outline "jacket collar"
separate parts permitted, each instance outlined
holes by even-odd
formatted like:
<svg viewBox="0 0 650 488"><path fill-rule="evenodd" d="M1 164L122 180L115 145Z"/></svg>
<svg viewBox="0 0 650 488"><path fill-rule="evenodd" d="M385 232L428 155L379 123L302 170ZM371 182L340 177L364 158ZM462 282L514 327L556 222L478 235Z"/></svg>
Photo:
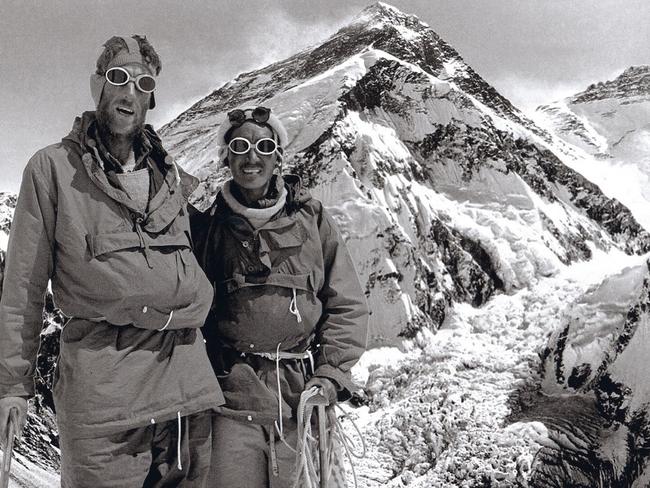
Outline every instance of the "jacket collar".
<svg viewBox="0 0 650 488"><path fill-rule="evenodd" d="M286 201L284 208L287 214L293 214L300 206L312 198L308 189L303 186L301 178L297 175L291 174L283 175L284 186L287 192ZM210 211L212 215L219 213L222 217L234 213L224 199L223 194L221 189L217 195Z"/></svg>
<svg viewBox="0 0 650 488"><path fill-rule="evenodd" d="M248 235L257 235L265 231L275 231L292 227L296 225L296 219L292 216L303 204L312 198L308 190L302 186L301 178L296 175L284 175L284 185L287 192L285 205L274 217L256 230L245 217L236 213L232 209L226 202L223 195L223 190L218 193L210 213L214 218L228 226L234 233L241 236Z"/></svg>
<svg viewBox="0 0 650 488"><path fill-rule="evenodd" d="M144 128L142 136L150 148L149 154L154 163L160 168L164 176L164 181L159 191L150 201L148 214L143 217L142 229L152 232L159 232L174 219L198 185L198 180L178 167L164 149L160 139L151 126L147 124ZM92 124L96 121L95 112L85 112L75 119L72 130L63 140L78 147L83 165L89 177L98 188L114 200L123 205L136 214L139 214L137 204L123 191L110 183L104 170L96 141L92 137Z"/></svg>

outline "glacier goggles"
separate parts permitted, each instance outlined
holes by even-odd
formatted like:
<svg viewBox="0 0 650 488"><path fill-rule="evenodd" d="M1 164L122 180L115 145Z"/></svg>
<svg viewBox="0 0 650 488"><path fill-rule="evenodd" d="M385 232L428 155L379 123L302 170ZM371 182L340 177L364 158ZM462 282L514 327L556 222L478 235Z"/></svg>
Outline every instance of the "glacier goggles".
<svg viewBox="0 0 650 488"><path fill-rule="evenodd" d="M268 122L270 116L271 110L270 108L260 106L253 109L237 109L232 111L227 114L231 127L235 128L241 126L245 121L250 120L257 122L259 124L264 124ZM246 117L246 112L251 112L250 117Z"/></svg>
<svg viewBox="0 0 650 488"><path fill-rule="evenodd" d="M151 93L154 91L156 84L155 78L148 74L141 74L135 77L133 77L124 67L112 67L106 71L105 76L106 80L111 84L117 86L123 86L132 81L134 81L136 87L142 92L147 93Z"/></svg>
<svg viewBox="0 0 650 488"><path fill-rule="evenodd" d="M274 139L268 138L262 138L257 141L254 146L256 152L261 155L268 156L273 154L277 151L281 153L281 148ZM254 145L248 139L241 137L235 137L228 143L229 150L234 154L240 155L247 154Z"/></svg>

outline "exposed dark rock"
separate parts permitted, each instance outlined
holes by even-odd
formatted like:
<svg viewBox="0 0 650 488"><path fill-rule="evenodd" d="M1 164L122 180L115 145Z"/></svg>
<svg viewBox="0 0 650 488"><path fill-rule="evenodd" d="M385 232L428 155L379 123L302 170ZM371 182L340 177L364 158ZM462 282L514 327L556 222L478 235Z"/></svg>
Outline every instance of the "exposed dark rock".
<svg viewBox="0 0 650 488"><path fill-rule="evenodd" d="M455 300L468 302L475 306L479 306L486 302L496 289L503 290L503 283L497 274L488 255L479 243L473 241L446 226L440 221L432 221L430 239L437 244L439 256L449 272L455 284L454 296Z"/></svg>
<svg viewBox="0 0 650 488"><path fill-rule="evenodd" d="M644 377L637 372L646 370L647 355L642 352L645 347L650 306L650 264L646 264L647 273L642 280L629 273L628 279L639 279L639 296L631 303L627 312L621 311L622 324L612 331L612 337L603 342L600 331L593 336L594 344L588 344L589 328L573 333L572 326L576 318L567 319L565 326L550 345L541 354L542 363L547 367L542 373L548 383L553 378L558 386L551 388L551 393L527 395L527 391L542 392L541 379L534 389L529 383L513 396L512 414L509 421L541 421L548 430L548 439L536 456L530 487L604 487L630 488L635 486L647 467L650 453L650 418ZM573 346L575 351L590 351L585 358L589 363L575 357L576 352L565 355L565 350ZM613 294L618 283L615 279L609 287L598 292L600 297L609 290ZM602 361L596 369L592 367L594 359ZM565 393L559 396L557 389L564 387ZM601 308L609 310L610 304L602 303ZM629 364L634 364L639 370L630 369ZM613 296L612 301L618 303L619 297ZM580 346L571 344L576 338ZM602 327L595 320L593 327ZM574 361L574 366L569 365L565 361ZM596 345L603 348L598 353Z"/></svg>
<svg viewBox="0 0 650 488"><path fill-rule="evenodd" d="M582 103L587 103L592 101L613 98L623 99L638 96L650 97L650 66L645 65L630 67L615 79L610 81L595 83L589 86L586 90L571 97L570 102L575 104Z"/></svg>

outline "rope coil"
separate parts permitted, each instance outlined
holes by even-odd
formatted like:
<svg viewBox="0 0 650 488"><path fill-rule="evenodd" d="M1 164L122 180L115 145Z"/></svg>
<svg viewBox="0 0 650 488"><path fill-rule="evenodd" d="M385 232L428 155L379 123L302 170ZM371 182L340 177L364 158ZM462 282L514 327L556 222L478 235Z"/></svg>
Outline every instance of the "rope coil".
<svg viewBox="0 0 650 488"><path fill-rule="evenodd" d="M326 485L321 483L323 475L325 480L330 480L336 473L332 470L335 464L342 466L341 453L338 447L342 447L353 474L354 486L358 488L358 481L354 465L353 458L359 459L366 456L366 445L360 430L344 409L336 404L321 408L319 412L326 412L326 427L327 433L319 432L318 438L312 434L312 419L315 409L325 406L324 402L315 397L323 398L318 387L314 387L302 393L298 409L298 438L296 458L295 477L292 488L318 488ZM352 424L361 441L361 450L353 449L354 444L351 438L344 430L336 413L336 406L342 414L342 418L347 418ZM317 468L315 461L319 454L319 447L324 453L320 458L321 465ZM323 433L326 438L326 446L321 445ZM326 465L324 473L322 464Z"/></svg>

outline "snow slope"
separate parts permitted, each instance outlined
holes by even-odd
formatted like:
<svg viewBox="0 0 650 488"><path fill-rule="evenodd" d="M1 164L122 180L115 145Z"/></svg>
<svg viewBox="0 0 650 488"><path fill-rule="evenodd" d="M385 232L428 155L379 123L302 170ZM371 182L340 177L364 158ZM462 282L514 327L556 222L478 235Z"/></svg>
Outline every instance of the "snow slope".
<svg viewBox="0 0 650 488"><path fill-rule="evenodd" d="M568 317L586 301L620 319L637 298L624 276L641 274L648 256L632 257L616 252L605 254L596 251L596 262L578 263L564 268L555 276L541 279L528 289L494 298L479 309L462 303L454 306L454 313L436 334L423 333L414 340L407 351L389 361L387 352L371 353L355 368L356 377L367 382L369 405L352 412L368 443L368 456L355 464L360 487L468 487L491 486L505 487L594 486L643 486L640 475L636 484L611 484L597 485L600 465L593 463L587 477L575 466L569 479L546 471L547 453L561 451L570 460L571 433L567 439L566 422L579 426L589 404L581 399L572 402L573 395L539 370L540 356L545 354L550 334L556 335L564 330L560 316ZM593 307L572 323L581 330L590 329L589 336L583 338L593 352L604 353L590 339L596 338L602 314ZM627 467L627 448L614 445L610 436L601 445L604 459L622 456L621 471ZM609 282L619 291L614 295L594 295L593 291L610 287ZM638 432L632 438L638 442L648 441ZM613 302L619 304L617 313L609 310ZM599 446L594 446L591 455L598 456ZM642 398L646 390L639 389L637 399ZM628 364L626 371L639 371ZM634 356L637 361L645 361L644 356ZM573 438L581 433L579 427Z"/></svg>
<svg viewBox="0 0 650 488"><path fill-rule="evenodd" d="M534 116L535 121L562 141L570 145L563 150L566 154L565 162L595 183L609 196L617 199L630 208L637 219L646 229L650 228L650 119L650 66L635 66L629 68L613 80L591 85L584 91L560 101L539 107Z"/></svg>

